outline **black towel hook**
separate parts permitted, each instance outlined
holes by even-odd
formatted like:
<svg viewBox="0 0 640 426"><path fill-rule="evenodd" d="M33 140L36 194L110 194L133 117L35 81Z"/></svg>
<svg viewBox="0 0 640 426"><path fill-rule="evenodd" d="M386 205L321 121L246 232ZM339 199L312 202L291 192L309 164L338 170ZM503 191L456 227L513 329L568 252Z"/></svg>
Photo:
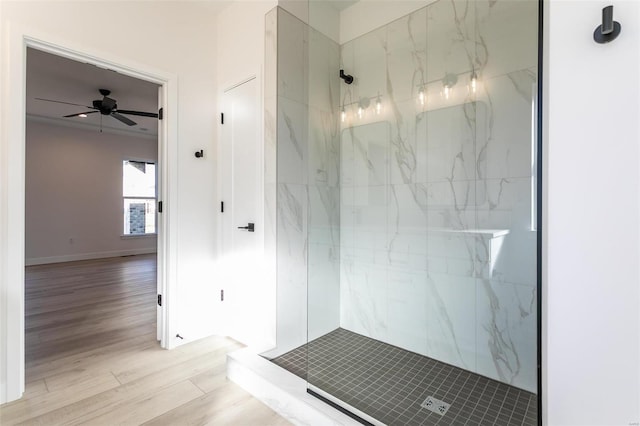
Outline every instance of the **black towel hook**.
<svg viewBox="0 0 640 426"><path fill-rule="evenodd" d="M621 31L621 26L619 22L613 20L613 5L605 7L602 11L602 24L595 29L593 37L596 42L601 44L611 42L617 38Z"/></svg>

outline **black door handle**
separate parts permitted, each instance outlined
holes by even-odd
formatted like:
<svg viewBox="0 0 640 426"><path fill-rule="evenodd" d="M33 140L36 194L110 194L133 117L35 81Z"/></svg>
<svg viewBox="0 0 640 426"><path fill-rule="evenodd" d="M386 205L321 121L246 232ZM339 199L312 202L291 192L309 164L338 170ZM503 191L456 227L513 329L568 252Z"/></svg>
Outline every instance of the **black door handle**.
<svg viewBox="0 0 640 426"><path fill-rule="evenodd" d="M238 229L245 229L249 231L247 232L255 232L255 227L254 223L248 223L248 225L246 226L238 227Z"/></svg>

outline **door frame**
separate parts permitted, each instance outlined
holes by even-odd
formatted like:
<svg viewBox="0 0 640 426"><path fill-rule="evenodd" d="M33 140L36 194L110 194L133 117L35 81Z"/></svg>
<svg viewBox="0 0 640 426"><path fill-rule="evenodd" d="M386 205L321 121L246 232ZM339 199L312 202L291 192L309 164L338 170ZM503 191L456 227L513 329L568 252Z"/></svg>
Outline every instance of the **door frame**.
<svg viewBox="0 0 640 426"><path fill-rule="evenodd" d="M4 60L8 61L8 75L3 77L6 84L2 102L2 137L5 142L0 148L0 167L5 169L0 176L3 182L0 186L0 223L4 241L0 243L0 290L3 296L0 302L0 374L4 379L0 387L0 404L20 398L25 390L25 309L24 282L25 254L25 194L26 51L28 47L70 59L109 69L125 75L158 84L163 102L164 119L159 121L158 146L159 177L162 184L157 198L163 201L163 213L159 215L157 230L157 278L163 301L161 316L161 346L169 350L175 345L171 336L175 334L175 319L172 313L177 277L176 271L177 247L177 210L171 201L177 200L177 134L178 79L177 75L160 70L86 46L80 46L67 40L62 40L38 30L13 24L6 35Z"/></svg>

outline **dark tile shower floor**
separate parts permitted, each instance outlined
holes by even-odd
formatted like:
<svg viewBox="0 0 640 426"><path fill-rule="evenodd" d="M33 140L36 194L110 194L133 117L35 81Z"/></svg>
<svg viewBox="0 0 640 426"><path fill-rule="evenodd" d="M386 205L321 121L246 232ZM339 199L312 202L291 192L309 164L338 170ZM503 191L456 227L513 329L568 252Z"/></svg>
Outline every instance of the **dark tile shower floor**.
<svg viewBox="0 0 640 426"><path fill-rule="evenodd" d="M315 386L376 419L390 425L537 425L537 395L424 356L339 328L309 343L271 360L276 364L304 379ZM444 415L436 414L420 406L429 395L451 405ZM306 374L307 358L307 345L309 349L309 375Z"/></svg>

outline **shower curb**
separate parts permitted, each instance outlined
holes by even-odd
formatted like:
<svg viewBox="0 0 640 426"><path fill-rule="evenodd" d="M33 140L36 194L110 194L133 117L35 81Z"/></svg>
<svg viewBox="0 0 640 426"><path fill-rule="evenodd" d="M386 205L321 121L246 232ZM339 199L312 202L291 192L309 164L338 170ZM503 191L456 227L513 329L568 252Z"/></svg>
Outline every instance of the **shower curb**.
<svg viewBox="0 0 640 426"><path fill-rule="evenodd" d="M248 347L227 354L227 377L280 415L296 425L325 425L362 426L358 422L307 393L307 385L306 381L281 368L253 352Z"/></svg>

